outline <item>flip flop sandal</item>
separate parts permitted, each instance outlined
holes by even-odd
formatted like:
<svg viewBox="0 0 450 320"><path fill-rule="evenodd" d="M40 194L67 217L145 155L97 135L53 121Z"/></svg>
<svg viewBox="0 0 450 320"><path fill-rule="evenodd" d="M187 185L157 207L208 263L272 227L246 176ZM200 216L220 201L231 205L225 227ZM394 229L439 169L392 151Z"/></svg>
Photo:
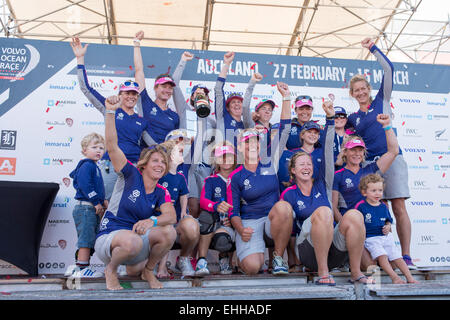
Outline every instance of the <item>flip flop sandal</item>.
<svg viewBox="0 0 450 320"><path fill-rule="evenodd" d="M325 276L321 277L315 281L316 286L317 285L321 285L336 286L336 282L334 280L332 275L327 275L329 276Z"/></svg>
<svg viewBox="0 0 450 320"><path fill-rule="evenodd" d="M375 284L375 280L371 277L368 277L364 275L363 275L354 280L350 279L349 278L349 282L353 284L355 283L368 284ZM360 281L363 280L364 278L364 281Z"/></svg>

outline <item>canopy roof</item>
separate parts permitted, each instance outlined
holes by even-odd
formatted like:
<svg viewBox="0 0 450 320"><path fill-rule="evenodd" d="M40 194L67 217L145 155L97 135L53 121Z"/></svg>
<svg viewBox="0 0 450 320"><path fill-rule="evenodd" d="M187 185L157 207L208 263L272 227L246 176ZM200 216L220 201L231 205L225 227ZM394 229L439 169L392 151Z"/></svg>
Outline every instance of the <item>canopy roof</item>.
<svg viewBox="0 0 450 320"><path fill-rule="evenodd" d="M365 36L374 39L392 61L401 62L450 64L449 20L450 1L446 0L221 0L43 0L36 1L23 0L0 0L0 36L62 41L70 41L73 35L78 35L83 42L131 45L136 32L142 30L146 33L142 45L147 46L289 55L353 59L373 59L359 44Z"/></svg>

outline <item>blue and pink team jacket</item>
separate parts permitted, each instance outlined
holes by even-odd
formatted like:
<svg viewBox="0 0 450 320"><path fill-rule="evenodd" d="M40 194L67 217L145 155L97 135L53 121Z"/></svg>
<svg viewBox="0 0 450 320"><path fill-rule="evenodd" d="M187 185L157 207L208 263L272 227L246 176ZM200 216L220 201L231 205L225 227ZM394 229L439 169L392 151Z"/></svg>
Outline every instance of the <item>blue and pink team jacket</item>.
<svg viewBox="0 0 450 320"><path fill-rule="evenodd" d="M142 176L138 169L128 162L118 174L118 179L107 210L101 221L97 238L104 234L108 234L113 231L118 230L132 230L134 224L139 221L150 218L152 216L157 216L161 214L157 209L164 203L171 203L170 193L161 185L157 184L154 191L150 194L146 194L145 188Z"/></svg>
<svg viewBox="0 0 450 320"><path fill-rule="evenodd" d="M272 208L279 199L278 179L275 171L273 167L270 163L266 165L259 163L255 172L251 172L242 165L238 166L229 176L229 185L227 189L227 202L233 205L229 213L229 219L235 216L239 216L243 219L258 219L267 216Z"/></svg>
<svg viewBox="0 0 450 320"><path fill-rule="evenodd" d="M217 212L217 207L222 201L226 201L227 180L220 176L220 175L215 173L204 180L204 184L201 192L200 201L200 205L201 209L210 212Z"/></svg>
<svg viewBox="0 0 450 320"><path fill-rule="evenodd" d="M128 160L134 163L138 161L142 149L139 143L142 136L146 142L148 139L146 136L146 130L148 130L149 126L148 122L137 114L129 115L122 109L119 107L116 111L115 122L119 147L125 155ZM77 69L78 78L81 90L88 100L92 103L94 107L104 115L106 109L105 104L105 98L89 85L87 77L86 70L84 65L78 65ZM109 156L106 151L102 159L109 160Z"/></svg>
<svg viewBox="0 0 450 320"><path fill-rule="evenodd" d="M159 144L165 141L165 138L170 131L180 128L180 120L178 114L169 108L167 110L163 110L152 100L148 94L147 90L144 88L140 95L140 100L138 103L138 111L141 107L143 116L151 125L147 129L147 131L155 142Z"/></svg>
<svg viewBox="0 0 450 320"><path fill-rule="evenodd" d="M175 174L168 173L157 182L162 186L169 191L172 202L173 201L175 209L177 216L177 223L181 218L181 210L180 197L189 193L186 179L185 179L184 175L179 172Z"/></svg>
<svg viewBox="0 0 450 320"><path fill-rule="evenodd" d="M376 121L377 115L382 113L392 115L390 101L393 85L393 76L394 66L390 61L379 49L375 44L370 49L382 67L384 72L380 88L375 98L370 105L367 113L360 110L350 115L346 126L354 129L356 134L360 136L364 141L367 148L368 155L366 160L371 161L387 152L387 145L385 133L381 124ZM398 154L402 154L401 148Z"/></svg>
<svg viewBox="0 0 450 320"><path fill-rule="evenodd" d="M378 206L373 206L369 204L366 200L360 200L354 208L358 210L363 214L366 231L366 238L377 236L383 236L382 229L388 220L391 224L393 221L388 208L382 201Z"/></svg>
<svg viewBox="0 0 450 320"><path fill-rule="evenodd" d="M364 199L358 188L359 184L361 178L371 173L375 173L379 170L378 166L376 162L373 162L365 167L359 169L359 171L355 174L350 170L345 167L335 172L333 184L333 191L337 191L341 194L345 201L346 205L346 209L341 211L341 213L354 208L356 204L360 201Z"/></svg>

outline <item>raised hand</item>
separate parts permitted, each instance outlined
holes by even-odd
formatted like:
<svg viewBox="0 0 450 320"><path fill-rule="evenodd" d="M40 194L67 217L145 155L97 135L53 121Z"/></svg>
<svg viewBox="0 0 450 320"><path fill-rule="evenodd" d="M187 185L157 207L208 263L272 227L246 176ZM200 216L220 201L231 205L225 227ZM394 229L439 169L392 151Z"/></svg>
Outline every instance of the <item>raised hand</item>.
<svg viewBox="0 0 450 320"><path fill-rule="evenodd" d="M195 56L191 53L187 51L186 51L182 53L181 59L184 61L191 61L194 57Z"/></svg>
<svg viewBox="0 0 450 320"><path fill-rule="evenodd" d="M384 127L390 126L389 125L391 121L390 116L385 114L378 114L377 117L377 121Z"/></svg>
<svg viewBox="0 0 450 320"><path fill-rule="evenodd" d="M284 97L290 96L290 92L289 87L286 83L281 82L277 82L277 88L281 95Z"/></svg>
<svg viewBox="0 0 450 320"><path fill-rule="evenodd" d="M333 106L333 102L328 100L326 100L325 102L324 100L322 107L325 112L327 117L331 117L335 115L335 111Z"/></svg>
<svg viewBox="0 0 450 320"><path fill-rule="evenodd" d="M370 38L366 37L368 38L363 39L361 42L362 47L369 49L370 49L371 45L372 47L373 42Z"/></svg>
<svg viewBox="0 0 450 320"><path fill-rule="evenodd" d="M252 73L251 80L255 82L260 82L263 78L263 76L259 73L254 73L253 75Z"/></svg>
<svg viewBox="0 0 450 320"><path fill-rule="evenodd" d="M235 55L235 53L233 52L227 52L224 56L224 63L228 65L231 65L232 61L233 62Z"/></svg>
<svg viewBox="0 0 450 320"><path fill-rule="evenodd" d="M108 110L113 110L113 111L117 110L120 106L122 101L120 96L109 96L105 101L105 105Z"/></svg>
<svg viewBox="0 0 450 320"><path fill-rule="evenodd" d="M144 31L141 30L139 31L135 34L135 39L139 40L140 42L144 37Z"/></svg>
<svg viewBox="0 0 450 320"><path fill-rule="evenodd" d="M76 57L78 58L80 57L84 57L85 54L87 50L88 44L87 44L84 46L83 47L78 37L74 37L73 39L72 37L72 41L70 44Z"/></svg>

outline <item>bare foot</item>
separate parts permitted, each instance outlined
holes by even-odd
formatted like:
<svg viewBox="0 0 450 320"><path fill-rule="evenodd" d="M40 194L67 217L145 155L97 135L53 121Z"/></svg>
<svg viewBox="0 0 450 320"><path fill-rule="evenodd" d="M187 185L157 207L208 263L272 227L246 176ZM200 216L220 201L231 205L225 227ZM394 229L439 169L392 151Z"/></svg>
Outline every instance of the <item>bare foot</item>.
<svg viewBox="0 0 450 320"><path fill-rule="evenodd" d="M105 272L106 286L108 290L113 290L111 291L119 290L123 290L123 288L120 284L118 278L117 270L116 270L112 268L107 265L105 269Z"/></svg>
<svg viewBox="0 0 450 320"><path fill-rule="evenodd" d="M151 289L162 289L163 287L162 283L159 281L158 280L155 276L152 269L145 267L141 275L141 277L142 279L147 281L148 282Z"/></svg>
<svg viewBox="0 0 450 320"><path fill-rule="evenodd" d="M410 279L409 278L407 282L409 283L417 284L421 283L413 278Z"/></svg>
<svg viewBox="0 0 450 320"><path fill-rule="evenodd" d="M399 277L395 277L397 278L392 279L392 283L395 284L406 284L406 282Z"/></svg>
<svg viewBox="0 0 450 320"><path fill-rule="evenodd" d="M163 268L158 268L158 271L156 277L161 279L170 278L170 276L171 276L166 267L161 267Z"/></svg>

